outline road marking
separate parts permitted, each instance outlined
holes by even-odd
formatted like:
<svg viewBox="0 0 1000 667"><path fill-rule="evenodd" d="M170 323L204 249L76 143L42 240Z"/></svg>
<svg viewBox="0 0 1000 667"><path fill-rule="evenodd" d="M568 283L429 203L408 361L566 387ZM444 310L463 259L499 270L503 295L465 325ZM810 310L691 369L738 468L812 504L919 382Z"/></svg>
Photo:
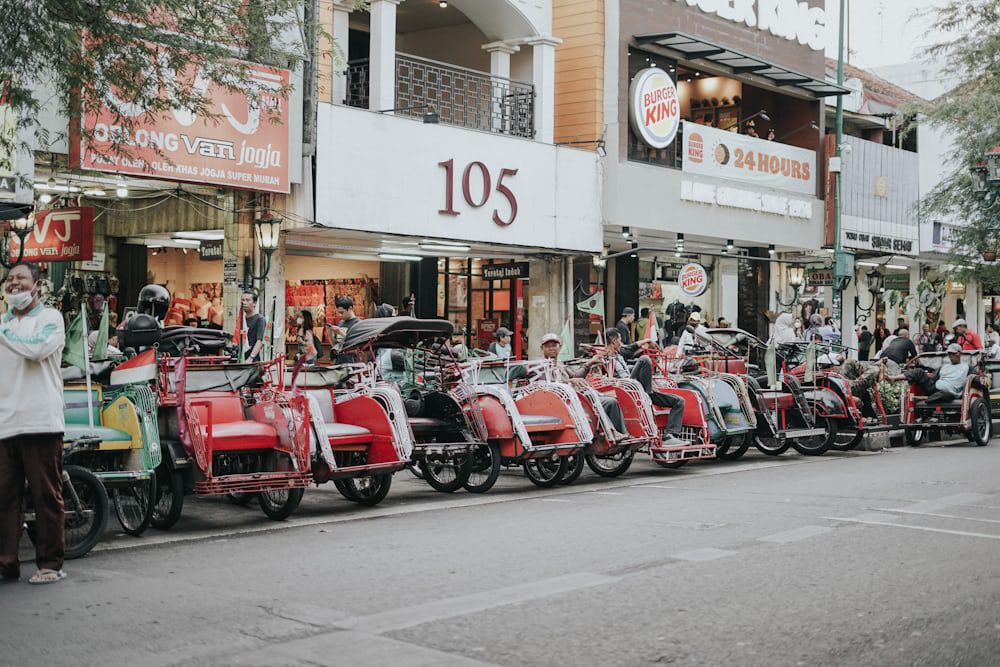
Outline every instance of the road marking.
<svg viewBox="0 0 1000 667"><path fill-rule="evenodd" d="M381 634L440 620L477 613L497 607L521 603L592 587L614 583L621 578L591 573L575 573L521 584L506 588L498 589L401 608L336 623L340 627L372 634Z"/></svg>
<svg viewBox="0 0 1000 667"><path fill-rule="evenodd" d="M636 488L645 488L666 489L673 489L678 488L674 486L656 485L650 484L648 485L643 485Z"/></svg>
<svg viewBox="0 0 1000 667"><path fill-rule="evenodd" d="M912 525L888 522L872 521L865 521L851 518L823 517L828 520L870 525L886 526L900 528L929 532L961 536L1000 540L1000 535L943 529Z"/></svg>
<svg viewBox="0 0 1000 667"><path fill-rule="evenodd" d="M539 500L543 502L566 503L571 503L572 501L566 499L550 498L540 498Z"/></svg>
<svg viewBox="0 0 1000 667"><path fill-rule="evenodd" d="M921 501L898 509L914 511L935 511L958 505L963 505L991 499L991 496L975 493L958 493L931 500Z"/></svg>
<svg viewBox="0 0 1000 667"><path fill-rule="evenodd" d="M598 491L594 491L589 493L597 495L618 496L624 496L625 494L617 492Z"/></svg>
<svg viewBox="0 0 1000 667"><path fill-rule="evenodd" d="M670 556L675 559L696 562L701 562L715 560L735 555L736 551L708 547L680 553Z"/></svg>
<svg viewBox="0 0 1000 667"><path fill-rule="evenodd" d="M830 532L834 529L829 527L810 525L759 538L758 541L780 544L785 544L799 541Z"/></svg>
<svg viewBox="0 0 1000 667"><path fill-rule="evenodd" d="M879 509L878 511L896 514L901 514L932 517L962 520L966 521L979 522L994 524L1000 524L1000 520L989 519L968 517L957 515L934 513L916 511L900 509Z"/></svg>

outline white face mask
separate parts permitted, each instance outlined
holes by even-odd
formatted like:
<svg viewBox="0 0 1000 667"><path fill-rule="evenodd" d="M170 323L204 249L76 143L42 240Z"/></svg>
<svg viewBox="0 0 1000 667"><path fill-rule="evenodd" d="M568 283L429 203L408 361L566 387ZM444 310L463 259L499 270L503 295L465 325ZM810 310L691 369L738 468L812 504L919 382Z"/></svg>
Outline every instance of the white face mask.
<svg viewBox="0 0 1000 667"><path fill-rule="evenodd" d="M33 302L33 291L31 290L12 293L8 292L6 295L6 299L9 306L14 310L21 311L27 308Z"/></svg>
<svg viewBox="0 0 1000 667"><path fill-rule="evenodd" d="M303 325L304 321L302 318L298 318L296 321L299 326Z"/></svg>

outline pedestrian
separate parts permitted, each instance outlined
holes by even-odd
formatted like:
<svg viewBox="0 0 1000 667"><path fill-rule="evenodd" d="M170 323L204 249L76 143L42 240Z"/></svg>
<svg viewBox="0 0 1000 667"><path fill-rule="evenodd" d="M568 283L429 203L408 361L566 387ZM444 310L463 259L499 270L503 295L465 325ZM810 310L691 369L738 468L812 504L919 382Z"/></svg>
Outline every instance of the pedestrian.
<svg viewBox="0 0 1000 667"><path fill-rule="evenodd" d="M707 336L708 330L704 325L700 312L694 311L689 315L687 327L683 330L679 340L678 345L684 353L703 346L697 338Z"/></svg>
<svg viewBox="0 0 1000 667"><path fill-rule="evenodd" d="M945 325L945 320L939 320L937 328L935 332L938 336L941 344L944 345L946 338L950 333L948 329Z"/></svg>
<svg viewBox="0 0 1000 667"><path fill-rule="evenodd" d="M925 322L922 328L922 332L916 338L915 343L919 351L924 353L937 351L939 348L938 335L932 330L930 322Z"/></svg>
<svg viewBox="0 0 1000 667"><path fill-rule="evenodd" d="M818 332L822 338L822 342L828 344L837 344L840 340L840 333L831 317L826 317L823 325Z"/></svg>
<svg viewBox="0 0 1000 667"><path fill-rule="evenodd" d="M966 320L959 318L952 324L954 335L953 342L961 346L963 350L980 350L984 349L983 343L977 334L969 329Z"/></svg>
<svg viewBox="0 0 1000 667"><path fill-rule="evenodd" d="M640 309L640 317L635 321L636 333L636 340L644 340L646 337L646 332L648 328L649 320L649 308L644 307Z"/></svg>
<svg viewBox="0 0 1000 667"><path fill-rule="evenodd" d="M918 354L917 350L912 340L910 340L908 329L900 328L894 336L888 340L884 347L880 352L880 358L887 359L901 366L905 364L911 359L915 358Z"/></svg>
<svg viewBox="0 0 1000 667"><path fill-rule="evenodd" d="M809 319L809 325L804 334L804 339L811 342L816 334L822 335L821 330L824 325L824 320L822 315L818 313L813 313Z"/></svg>
<svg viewBox="0 0 1000 667"><path fill-rule="evenodd" d="M395 307L386 303L381 304L375 309L373 317L378 318L395 317L397 314Z"/></svg>
<svg viewBox="0 0 1000 667"><path fill-rule="evenodd" d="M884 319L880 318L877 321L877 325L873 333L876 352L880 351L883 347L886 340L891 334L887 328L886 328Z"/></svg>
<svg viewBox="0 0 1000 667"><path fill-rule="evenodd" d="M868 361L869 359L873 337L867 326L863 325L858 338L858 359L861 361Z"/></svg>
<svg viewBox="0 0 1000 667"><path fill-rule="evenodd" d="M354 301L350 296L342 295L335 298L335 306L339 319L337 326L327 325L334 337L338 338L342 341L354 326L360 322L360 318L356 316L354 308ZM349 353L342 353L337 355L337 363L341 364L350 363L356 363L360 360L356 353L351 352Z"/></svg>
<svg viewBox="0 0 1000 667"><path fill-rule="evenodd" d="M790 313L781 313L776 319L773 329L772 338L776 345L789 344L799 340L794 329L793 315Z"/></svg>
<svg viewBox="0 0 1000 667"><path fill-rule="evenodd" d="M900 330L907 328L905 318L900 316L897 320L897 328L893 331L893 335L898 336Z"/></svg>
<svg viewBox="0 0 1000 667"><path fill-rule="evenodd" d="M631 344L633 340L632 333L632 325L635 320L635 310L629 306L622 309L622 315L616 325L617 330L621 333L623 344L627 345Z"/></svg>
<svg viewBox="0 0 1000 667"><path fill-rule="evenodd" d="M488 352L500 359L510 359L512 356L512 332L508 329L504 327L499 327L495 333L495 341L490 344Z"/></svg>
<svg viewBox="0 0 1000 667"><path fill-rule="evenodd" d="M27 481L35 512L35 550L37 571L28 581L33 584L54 583L64 578L64 514L62 492L62 463L64 424L63 385L60 372L61 355L66 341L62 314L39 303L39 270L37 264L19 263L8 271L4 289L9 310L0 321L0 366L4 374L4 390L0 391L0 581L11 582L20 578L18 550L23 520L23 498Z"/></svg>
<svg viewBox="0 0 1000 667"><path fill-rule="evenodd" d="M247 335L246 345L249 350L245 358L248 362L260 362L265 332L265 321L263 316L256 312L258 295L248 291L241 296L241 306L243 310Z"/></svg>
<svg viewBox="0 0 1000 667"><path fill-rule="evenodd" d="M298 333L298 358L303 360L304 364L308 366L315 365L319 354L314 333L314 319L311 311L307 310L303 310L297 319Z"/></svg>

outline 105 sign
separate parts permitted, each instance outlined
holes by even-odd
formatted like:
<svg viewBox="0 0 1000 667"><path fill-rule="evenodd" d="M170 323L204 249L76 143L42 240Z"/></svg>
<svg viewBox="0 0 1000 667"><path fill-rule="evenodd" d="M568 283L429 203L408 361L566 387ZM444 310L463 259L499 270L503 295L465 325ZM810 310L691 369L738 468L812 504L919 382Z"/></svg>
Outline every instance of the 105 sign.
<svg viewBox="0 0 1000 667"><path fill-rule="evenodd" d="M488 167L482 161L474 161L467 164L462 172L461 181L462 193L466 204L472 208L480 208L487 204L494 192L493 181ZM492 218L495 224L504 227L511 225L517 217L518 205L516 196L504 181L517 175L519 169L502 168L497 175L495 189L496 193L507 200L508 213L505 217L501 211L501 207L494 208ZM437 211L444 215L458 216L461 212L455 209L455 169L454 158L437 164L445 170L446 183L445 194L445 207ZM476 192L479 196L474 198L473 187L474 180Z"/></svg>

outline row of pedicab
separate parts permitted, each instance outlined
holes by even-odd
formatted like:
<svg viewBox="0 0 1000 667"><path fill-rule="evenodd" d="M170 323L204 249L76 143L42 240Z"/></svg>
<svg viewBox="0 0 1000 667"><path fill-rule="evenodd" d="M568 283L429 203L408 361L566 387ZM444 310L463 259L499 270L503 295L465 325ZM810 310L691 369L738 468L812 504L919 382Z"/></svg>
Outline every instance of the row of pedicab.
<svg viewBox="0 0 1000 667"><path fill-rule="evenodd" d="M615 376L615 357L603 346L582 346L585 357L565 363L547 359L519 363L476 354L461 361L453 354L451 322L395 317L364 320L351 329L338 352L355 356L358 362L319 367L287 366L281 358L265 363L235 363L231 341L222 333L184 327L142 326L143 317L130 321L121 337L125 346L139 352L93 369L93 378L67 381L64 463L67 557L82 557L98 542L113 509L125 532L139 536L150 526L165 530L178 523L187 495L222 496L237 504L256 502L269 518L283 521L297 508L307 487L330 483L350 502L372 506L387 496L395 474L408 469L438 491L486 493L495 485L502 470L519 468L539 488L574 482L587 467L604 478L623 475L639 454L662 468L677 468L695 460L737 460L752 447L775 457L792 448L805 456L855 448L869 432L904 431L910 444L919 444L930 431L960 431L982 446L991 436L990 371L978 357L960 400L930 404L912 388L902 393L895 409L885 407L877 383L862 396L842 368L818 363L814 349L795 345L776 351L746 331L718 328L698 337L699 348L682 355L675 349L642 348L634 356L648 356L654 370L653 391L681 396L685 400L682 434L666 433L670 409L660 407L635 379ZM929 370L943 362L942 356L924 354L917 361ZM616 424L605 406L611 397L624 418Z"/></svg>

